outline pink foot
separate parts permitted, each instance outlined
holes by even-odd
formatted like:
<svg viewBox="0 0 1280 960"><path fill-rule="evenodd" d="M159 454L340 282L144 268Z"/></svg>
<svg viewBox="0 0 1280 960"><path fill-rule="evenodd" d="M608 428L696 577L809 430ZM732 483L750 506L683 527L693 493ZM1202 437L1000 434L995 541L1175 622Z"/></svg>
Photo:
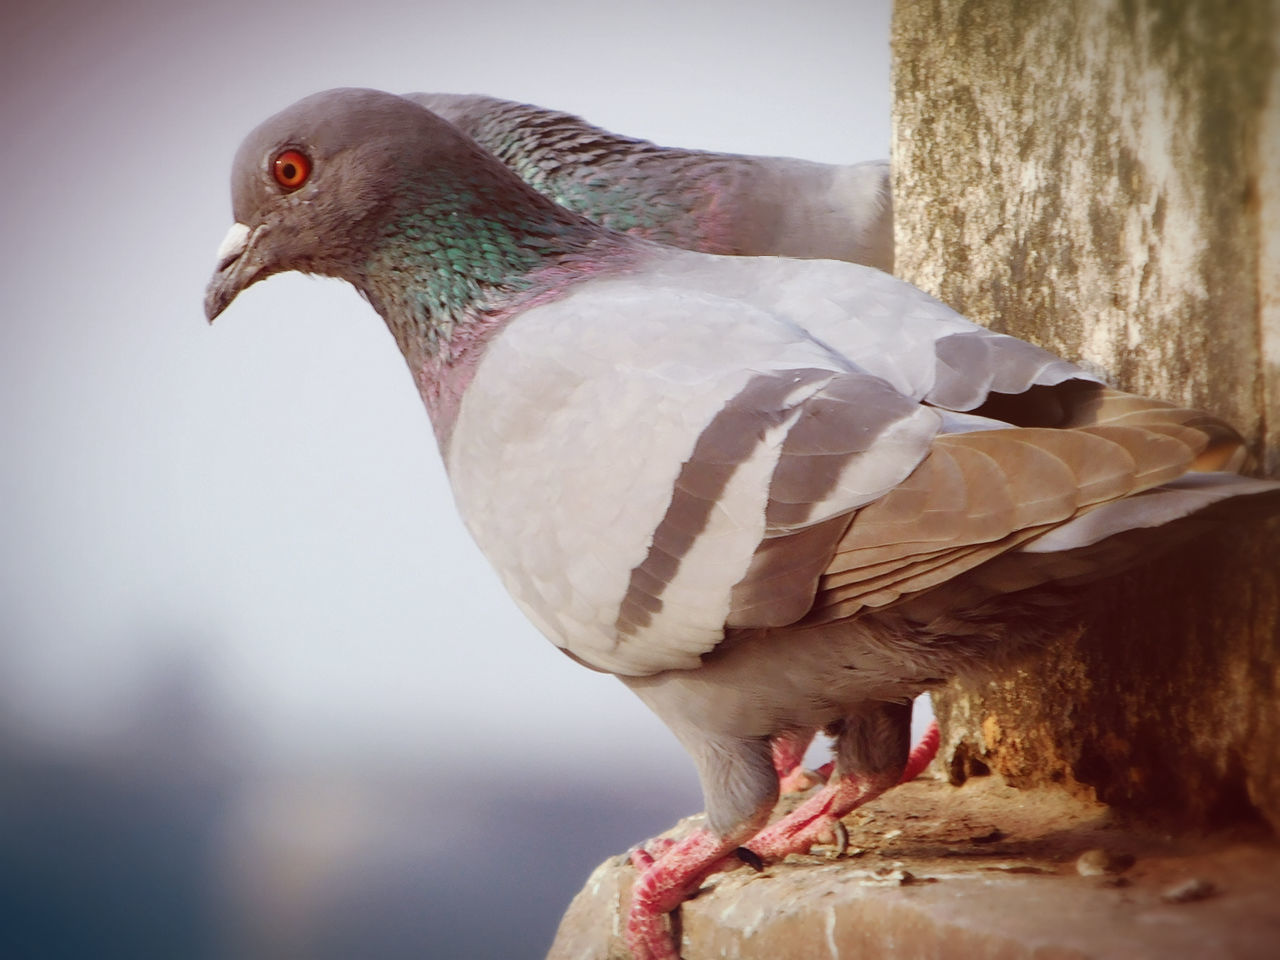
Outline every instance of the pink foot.
<svg viewBox="0 0 1280 960"><path fill-rule="evenodd" d="M760 832L746 844L747 848L764 860L780 859L790 853L806 853L813 844L833 841L841 829L840 820L855 808L877 797L897 782L895 778L881 775L862 778L845 776L829 783L783 818Z"/></svg>
<svg viewBox="0 0 1280 960"><path fill-rule="evenodd" d="M726 855L736 849L736 842L720 839L703 827L682 840L669 845L657 860L645 851L632 852L632 862L641 872L633 886L626 938L634 960L679 960L678 948L667 916L697 890L707 876L725 865Z"/></svg>
<svg viewBox="0 0 1280 960"><path fill-rule="evenodd" d="M779 780L779 790L781 794L796 793L804 792L817 784L825 782L826 777L820 770L814 771L798 766Z"/></svg>
<svg viewBox="0 0 1280 960"><path fill-rule="evenodd" d="M658 837L650 840L630 851L629 858L633 866L638 872L642 872L664 856L678 841L668 837Z"/></svg>

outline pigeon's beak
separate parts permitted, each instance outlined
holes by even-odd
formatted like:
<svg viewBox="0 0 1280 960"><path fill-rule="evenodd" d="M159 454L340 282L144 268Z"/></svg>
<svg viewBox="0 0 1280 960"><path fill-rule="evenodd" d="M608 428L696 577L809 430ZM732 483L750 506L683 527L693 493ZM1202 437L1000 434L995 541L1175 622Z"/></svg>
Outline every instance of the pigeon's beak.
<svg viewBox="0 0 1280 960"><path fill-rule="evenodd" d="M260 244L256 243L263 231L262 227L252 230L244 224L237 222L232 225L217 252L217 267L206 291L204 304L206 316L210 323L231 303L240 292L267 274L268 270L259 253Z"/></svg>

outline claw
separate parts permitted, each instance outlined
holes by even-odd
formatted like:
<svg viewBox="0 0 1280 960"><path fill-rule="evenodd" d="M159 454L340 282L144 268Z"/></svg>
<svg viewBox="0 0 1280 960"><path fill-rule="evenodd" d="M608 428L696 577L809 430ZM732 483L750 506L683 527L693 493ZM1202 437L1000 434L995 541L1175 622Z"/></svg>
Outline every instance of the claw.
<svg viewBox="0 0 1280 960"><path fill-rule="evenodd" d="M833 858L837 859L844 856L847 852L849 847L849 836L847 828L842 820L837 819L832 828L835 838L835 852Z"/></svg>
<svg viewBox="0 0 1280 960"><path fill-rule="evenodd" d="M765 859L779 859L790 853L807 853L812 844L821 843L833 834L842 853L847 849L848 835L840 819L855 808L875 798L895 784L897 778L890 774L862 777L846 776L835 779L807 799L782 819L761 831L747 844L753 852Z"/></svg>
<svg viewBox="0 0 1280 960"><path fill-rule="evenodd" d="M749 849L740 845L734 852L734 856L753 869L757 873L762 872L764 868L764 864L761 858Z"/></svg>

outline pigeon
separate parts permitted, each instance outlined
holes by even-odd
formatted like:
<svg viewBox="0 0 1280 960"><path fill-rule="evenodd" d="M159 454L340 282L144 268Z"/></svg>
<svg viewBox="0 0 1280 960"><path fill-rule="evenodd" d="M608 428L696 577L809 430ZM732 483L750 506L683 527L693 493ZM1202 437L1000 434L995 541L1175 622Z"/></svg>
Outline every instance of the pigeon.
<svg viewBox="0 0 1280 960"><path fill-rule="evenodd" d="M1245 445L1231 426L1209 414L1111 389L1073 362L973 323L915 287L865 265L834 261L720 256L682 250L610 231L537 193L468 137L412 99L370 90L342 89L311 95L261 123L237 150L231 180L234 217L204 299L211 322L249 285L288 270L348 280L384 319L410 369L429 414L461 517L521 610L571 659L616 676L664 721L692 757L704 791L706 822L679 841L639 848L625 937L637 960L678 958L668 916L716 869L798 853L837 832L840 818L897 783L908 761L910 699L956 676L978 675L1049 644L1074 617L1080 590L1219 521L1277 507L1280 484L1239 476ZM820 727L835 737L833 776L778 822L765 826L779 789L770 753L776 739Z"/></svg>
<svg viewBox="0 0 1280 960"><path fill-rule="evenodd" d="M746 156L660 147L648 141L614 134L568 113L483 95L412 93L406 95L466 133L533 187L557 202L613 230L682 248L717 254L841 259L893 271L892 206L888 160L837 166L789 158ZM830 765L809 772L801 764L816 731L796 731L774 742L773 759L783 792L798 792L825 778ZM919 774L933 758L940 738L936 722L930 723L903 776L904 783Z"/></svg>
<svg viewBox="0 0 1280 960"><path fill-rule="evenodd" d="M568 113L481 95L412 93L405 95L460 128L537 190L565 206L613 230L683 248L718 254L851 260L891 272L893 268L892 206L887 159L839 166L791 158L750 156L659 147L648 141L614 134Z"/></svg>

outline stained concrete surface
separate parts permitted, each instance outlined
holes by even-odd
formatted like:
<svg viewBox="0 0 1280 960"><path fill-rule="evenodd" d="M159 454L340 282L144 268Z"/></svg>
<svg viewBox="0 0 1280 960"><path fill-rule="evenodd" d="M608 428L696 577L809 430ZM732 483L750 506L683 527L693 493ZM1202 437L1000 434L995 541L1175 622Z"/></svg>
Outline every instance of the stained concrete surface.
<svg viewBox="0 0 1280 960"><path fill-rule="evenodd" d="M849 853L836 859L821 848L754 872L748 866L714 877L678 912L684 960L714 957L879 958L950 958L1124 960L1216 957L1249 960L1275 957L1280 937L1280 846L1260 828L1174 836L1143 824L1119 822L1106 807L1050 790L1018 791L994 776L974 778L958 789L939 779L921 779L903 786L847 818ZM633 870L620 855L598 866L567 911L547 960L621 960L627 956L622 936ZM779 816L796 798L785 798L776 812ZM697 822L693 817L675 829L684 831Z"/></svg>

